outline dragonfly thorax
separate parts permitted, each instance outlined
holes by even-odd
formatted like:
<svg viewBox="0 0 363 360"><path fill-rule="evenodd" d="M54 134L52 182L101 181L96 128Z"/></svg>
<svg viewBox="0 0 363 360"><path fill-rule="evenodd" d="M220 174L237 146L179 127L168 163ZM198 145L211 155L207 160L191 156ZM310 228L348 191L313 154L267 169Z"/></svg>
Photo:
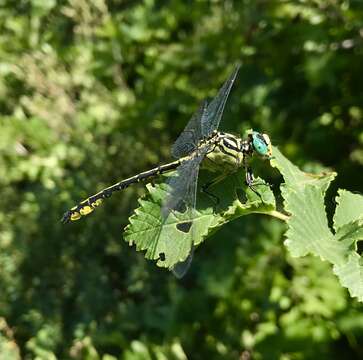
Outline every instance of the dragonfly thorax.
<svg viewBox="0 0 363 360"><path fill-rule="evenodd" d="M199 149L203 149L207 148L206 156L202 164L203 168L215 172L232 172L236 170L240 167L246 165L248 156L249 158L255 153L266 158L271 158L272 152L271 143L268 135L254 131L250 131L246 140L244 140L237 136L228 133L215 131L209 138L201 140L198 147Z"/></svg>
<svg viewBox="0 0 363 360"><path fill-rule="evenodd" d="M208 147L208 151L202 164L203 168L213 172L230 172L235 170L243 165L243 161L247 147L247 142L236 136L228 133L220 132L215 132L212 137L203 143L200 144L201 147Z"/></svg>

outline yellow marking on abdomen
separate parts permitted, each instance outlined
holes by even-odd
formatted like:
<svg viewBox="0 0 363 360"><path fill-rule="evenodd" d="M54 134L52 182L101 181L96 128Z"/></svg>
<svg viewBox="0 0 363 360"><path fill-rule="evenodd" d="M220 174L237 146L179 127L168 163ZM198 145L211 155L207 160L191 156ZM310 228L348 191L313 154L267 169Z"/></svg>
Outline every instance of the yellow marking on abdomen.
<svg viewBox="0 0 363 360"><path fill-rule="evenodd" d="M89 214L93 212L95 208L102 204L103 200L104 199L98 199L93 202L89 205L89 199L87 199L80 203L80 205L75 207L71 209L72 213L69 220L74 221L79 220L81 217Z"/></svg>

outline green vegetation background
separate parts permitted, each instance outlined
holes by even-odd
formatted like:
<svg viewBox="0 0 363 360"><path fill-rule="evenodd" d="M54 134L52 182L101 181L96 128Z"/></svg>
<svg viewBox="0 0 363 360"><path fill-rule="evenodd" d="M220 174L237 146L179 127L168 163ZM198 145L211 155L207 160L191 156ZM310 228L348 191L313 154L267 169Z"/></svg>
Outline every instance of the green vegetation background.
<svg viewBox="0 0 363 360"><path fill-rule="evenodd" d="M335 205L332 196L338 187L362 193L363 173L363 2L356 0L274 1L98 0L94 1L80 0L2 0L0 9L0 359L7 359L251 359L363 359L363 309L338 282L326 263L314 258L292 259L283 246L285 226L278 220L255 215L238 220L218 232L197 250L190 272L181 282L123 242L122 231L144 190L143 186L133 187L110 199L90 217L63 227L59 221L64 211L75 203L105 186L170 159L170 147L202 99L214 95L237 61L243 61L240 75L228 102L221 128L238 134L249 128L266 132L285 155L306 171L336 170L338 174L326 205L330 215ZM256 172L275 185L281 181L277 171L256 163Z"/></svg>

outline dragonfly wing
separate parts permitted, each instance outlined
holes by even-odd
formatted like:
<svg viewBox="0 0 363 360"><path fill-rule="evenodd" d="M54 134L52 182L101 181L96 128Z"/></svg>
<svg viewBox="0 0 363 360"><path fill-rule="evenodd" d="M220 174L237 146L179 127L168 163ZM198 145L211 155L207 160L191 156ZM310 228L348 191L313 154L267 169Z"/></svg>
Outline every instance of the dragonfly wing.
<svg viewBox="0 0 363 360"><path fill-rule="evenodd" d="M186 156L195 152L190 159L185 161L177 168L176 175L167 180L169 187L169 192L162 208L162 218L164 222L173 211L183 215L181 222L176 225L177 229L185 234L186 239L189 241L190 250L186 259L179 262L172 268L173 274L179 278L185 275L191 263L194 251L196 225L193 222L196 216L195 205L199 167L208 149L198 149L198 144L201 139L208 137L218 128L223 112L226 101L239 70L239 65L236 68L221 88L215 98L208 104L205 100L193 116L182 133L172 147L172 155L176 158L180 158Z"/></svg>
<svg viewBox="0 0 363 360"><path fill-rule="evenodd" d="M218 129L219 124L223 113L226 102L237 75L240 67L238 64L230 76L225 82L215 97L209 104L207 108L207 116L202 118L201 128L202 136L206 137L210 136L214 130Z"/></svg>
<svg viewBox="0 0 363 360"><path fill-rule="evenodd" d="M198 110L195 112L185 128L175 142L172 148L172 154L174 158L178 158L183 157L189 154L196 149L199 141L202 137L202 132L201 125L203 114L206 115L207 106L207 102L205 100L200 106Z"/></svg>
<svg viewBox="0 0 363 360"><path fill-rule="evenodd" d="M162 218L166 219L171 212L182 214L182 220L176 224L177 229L185 234L185 237L189 243L189 254L186 259L176 264L172 269L173 272L176 277L180 278L184 276L188 269L192 260L194 250L195 230L195 226L193 223L196 217L196 212L195 208L196 200L197 182L198 178L199 166L205 155L206 149L203 152L196 155L181 164L177 169L175 176L170 177L167 181L169 188L169 193L164 202L162 209Z"/></svg>
<svg viewBox="0 0 363 360"><path fill-rule="evenodd" d="M172 147L172 153L173 157L178 158L186 156L196 149L199 141L203 138L208 137L212 134L212 132L218 128L228 96L235 80L240 67L239 65L235 67L233 72L223 85L214 99L208 104L206 100L202 102L201 106L199 108L193 115L189 122Z"/></svg>
<svg viewBox="0 0 363 360"><path fill-rule="evenodd" d="M193 243L191 250L187 258L183 261L179 262L173 266L173 267L171 270L175 276L179 279L181 279L187 272L191 264L193 257L195 247Z"/></svg>

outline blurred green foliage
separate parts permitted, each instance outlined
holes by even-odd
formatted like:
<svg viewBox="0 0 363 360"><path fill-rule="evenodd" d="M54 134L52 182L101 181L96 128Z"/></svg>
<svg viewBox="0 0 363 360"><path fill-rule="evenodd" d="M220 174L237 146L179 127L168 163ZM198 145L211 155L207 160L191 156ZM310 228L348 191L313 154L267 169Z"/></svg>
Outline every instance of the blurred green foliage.
<svg viewBox="0 0 363 360"><path fill-rule="evenodd" d="M276 220L254 215L235 221L216 234L198 249L191 269L185 279L178 281L127 246L120 235L143 190L141 186L128 189L109 200L90 217L66 227L59 222L62 213L77 201L118 180L170 159L169 148L203 97L214 95L236 61L242 61L240 76L229 100L222 124L222 129L239 133L251 127L266 132L283 153L306 171L336 170L338 174L331 191L338 187L361 192L363 180L363 89L362 74L363 52L363 2L356 0L255 1L181 0L94 0L2 0L0 7L0 351L2 358L73 359L299 359L363 358L363 307L350 297L329 269L330 265L314 258L292 259L284 249L282 235L286 229ZM261 164L256 172L274 184L281 180L276 171ZM326 203L330 215L334 210L334 200Z"/></svg>

